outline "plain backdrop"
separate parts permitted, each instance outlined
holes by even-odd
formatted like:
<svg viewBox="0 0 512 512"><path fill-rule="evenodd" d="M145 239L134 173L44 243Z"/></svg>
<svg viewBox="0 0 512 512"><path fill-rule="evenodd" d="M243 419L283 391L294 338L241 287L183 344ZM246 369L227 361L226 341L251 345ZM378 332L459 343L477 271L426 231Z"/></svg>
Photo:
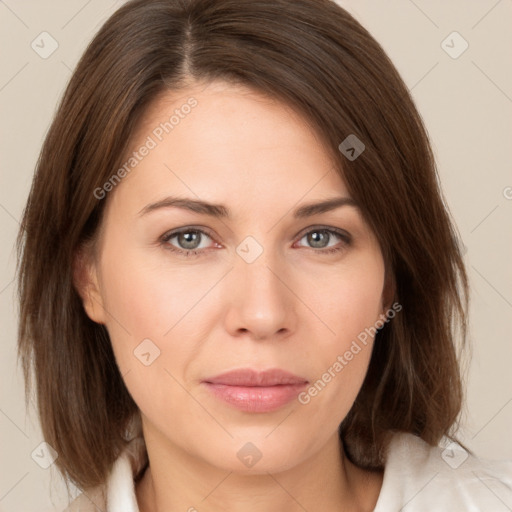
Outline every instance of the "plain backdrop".
<svg viewBox="0 0 512 512"><path fill-rule="evenodd" d="M511 164L512 126L512 84L511 61L512 35L512 0L387 0L340 0L340 4L350 11L384 47L406 82L428 129L438 165L445 196L464 243L472 293L470 338L473 346L472 362L468 374L466 412L459 438L482 458L512 458L512 350L510 331L512 304L512 181ZM63 486L54 467L42 469L31 456L43 440L35 414L24 410L22 373L16 362L17 310L14 279L15 257L13 246L40 147L59 99L83 50L105 20L122 3L99 0L0 1L1 48L0 87L1 128L0 223L0 337L0 512L40 512L62 510L66 503ZM45 38L45 52L55 51L50 55L42 55L41 38Z"/></svg>

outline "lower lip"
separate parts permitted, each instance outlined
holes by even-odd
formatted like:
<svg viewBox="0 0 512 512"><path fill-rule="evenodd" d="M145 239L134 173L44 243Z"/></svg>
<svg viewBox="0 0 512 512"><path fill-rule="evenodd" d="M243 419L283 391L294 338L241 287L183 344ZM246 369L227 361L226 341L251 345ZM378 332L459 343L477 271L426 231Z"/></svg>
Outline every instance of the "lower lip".
<svg viewBox="0 0 512 512"><path fill-rule="evenodd" d="M248 412L269 412L277 410L295 399L302 389L307 386L307 383L291 385L280 385L264 387L255 387L233 386L221 384L206 383L207 387L215 396L240 410Z"/></svg>

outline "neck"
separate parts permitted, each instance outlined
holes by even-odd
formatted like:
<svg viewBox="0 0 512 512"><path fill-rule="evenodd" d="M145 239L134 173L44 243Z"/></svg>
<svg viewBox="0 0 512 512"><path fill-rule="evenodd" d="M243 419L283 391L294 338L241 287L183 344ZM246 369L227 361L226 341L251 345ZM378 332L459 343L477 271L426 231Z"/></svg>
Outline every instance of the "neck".
<svg viewBox="0 0 512 512"><path fill-rule="evenodd" d="M307 510L322 510L326 512L355 512L372 511L377 501L382 483L382 473L367 472L353 465L345 456L337 433L313 456L285 471L271 473L266 471L259 474L246 474L221 469L196 458L174 445L162 447L147 430L145 436L150 464L135 488L140 512L182 511L187 512L280 512L284 510L291 512L303 512Z"/></svg>

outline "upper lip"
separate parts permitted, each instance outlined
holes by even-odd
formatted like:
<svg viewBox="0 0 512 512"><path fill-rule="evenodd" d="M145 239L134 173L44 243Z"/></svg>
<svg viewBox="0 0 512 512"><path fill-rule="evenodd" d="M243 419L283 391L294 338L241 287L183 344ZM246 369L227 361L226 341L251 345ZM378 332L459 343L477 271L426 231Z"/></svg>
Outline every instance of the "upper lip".
<svg viewBox="0 0 512 512"><path fill-rule="evenodd" d="M238 369L229 371L216 376L205 379L203 382L214 384L221 384L234 386L263 387L279 385L289 385L304 384L308 382L307 379L297 376L287 371L280 369L269 369L261 371L250 369Z"/></svg>

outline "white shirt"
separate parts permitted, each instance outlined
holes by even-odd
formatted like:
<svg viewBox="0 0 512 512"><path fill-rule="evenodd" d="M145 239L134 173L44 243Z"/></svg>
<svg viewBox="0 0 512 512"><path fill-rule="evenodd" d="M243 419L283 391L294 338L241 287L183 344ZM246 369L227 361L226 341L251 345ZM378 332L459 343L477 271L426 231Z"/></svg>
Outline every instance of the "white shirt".
<svg viewBox="0 0 512 512"><path fill-rule="evenodd" d="M386 456L382 486L374 512L512 512L512 460L492 461L479 458L468 453L457 444L443 438L439 446L432 447L418 437L408 433L395 433L391 441ZM148 459L143 437L137 437L130 442L126 449L115 462L106 483L78 496L63 512L139 512L135 492L134 478L145 468Z"/></svg>

